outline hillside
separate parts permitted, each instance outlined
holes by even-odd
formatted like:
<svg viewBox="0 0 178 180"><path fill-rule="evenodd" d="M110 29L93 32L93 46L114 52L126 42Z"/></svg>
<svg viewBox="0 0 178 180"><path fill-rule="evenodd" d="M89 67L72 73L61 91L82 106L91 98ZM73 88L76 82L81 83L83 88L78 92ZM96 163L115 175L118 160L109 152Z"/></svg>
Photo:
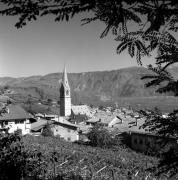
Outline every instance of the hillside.
<svg viewBox="0 0 178 180"><path fill-rule="evenodd" d="M137 98L155 96L160 96L160 94L155 94L155 88L145 88L144 81L140 79L144 74L150 73L146 68L140 67L132 67L128 68L110 71L91 72L79 73L68 73L69 82L71 87L72 101L75 104L81 103L94 104L114 103L118 101L122 98ZM13 90L13 94L9 95L12 97L19 100L19 99L23 100L25 98L29 95L38 99L49 99L59 100L59 82L62 77L62 73L55 73L42 76L34 76L22 78L14 78L8 77L0 78L0 86L4 86L7 85ZM178 68L171 69L174 75L178 76Z"/></svg>

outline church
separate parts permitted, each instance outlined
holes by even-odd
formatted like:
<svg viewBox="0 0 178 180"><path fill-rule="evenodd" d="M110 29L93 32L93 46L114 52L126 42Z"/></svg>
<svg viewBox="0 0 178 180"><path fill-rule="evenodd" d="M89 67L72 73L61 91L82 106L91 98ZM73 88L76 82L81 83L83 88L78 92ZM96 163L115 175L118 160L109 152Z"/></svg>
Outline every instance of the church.
<svg viewBox="0 0 178 180"><path fill-rule="evenodd" d="M60 82L60 117L73 117L75 115L85 115L89 117L91 117L93 116L93 112L92 112L91 108L90 108L86 105L72 105L71 102L71 92L69 83L67 74L66 67L64 67L63 75L62 78L62 82Z"/></svg>
<svg viewBox="0 0 178 180"><path fill-rule="evenodd" d="M64 67L64 70L61 84L60 91L60 116L64 117L72 115L71 114L71 95L70 88L67 75L66 67Z"/></svg>

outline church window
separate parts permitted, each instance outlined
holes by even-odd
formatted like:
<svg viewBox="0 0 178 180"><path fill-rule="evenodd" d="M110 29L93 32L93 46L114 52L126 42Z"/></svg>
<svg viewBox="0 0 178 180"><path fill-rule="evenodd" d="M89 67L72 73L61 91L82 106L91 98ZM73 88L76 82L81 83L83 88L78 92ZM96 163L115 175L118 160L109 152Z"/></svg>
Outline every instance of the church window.
<svg viewBox="0 0 178 180"><path fill-rule="evenodd" d="M69 95L69 90L66 90L66 95Z"/></svg>

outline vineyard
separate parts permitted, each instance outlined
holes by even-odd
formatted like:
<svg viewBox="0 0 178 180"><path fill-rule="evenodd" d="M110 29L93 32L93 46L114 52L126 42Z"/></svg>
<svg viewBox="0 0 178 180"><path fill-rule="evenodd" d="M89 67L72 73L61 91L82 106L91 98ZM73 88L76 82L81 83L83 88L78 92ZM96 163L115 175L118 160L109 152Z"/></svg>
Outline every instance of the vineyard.
<svg viewBox="0 0 178 180"><path fill-rule="evenodd" d="M162 176L158 178L153 176L155 175L149 170L157 166L158 160L155 158L151 157L140 154L128 149L124 149L119 146L111 149L107 149L92 147L84 145L80 145L73 143L66 142L57 137L40 137L26 136L23 140L26 149L32 151L36 151L38 156L40 156L40 163L39 168L41 168L39 178L44 179L54 179L55 176L57 180L58 179L95 180L105 180L132 179L137 180L143 179L147 180L156 179L167 179Z"/></svg>

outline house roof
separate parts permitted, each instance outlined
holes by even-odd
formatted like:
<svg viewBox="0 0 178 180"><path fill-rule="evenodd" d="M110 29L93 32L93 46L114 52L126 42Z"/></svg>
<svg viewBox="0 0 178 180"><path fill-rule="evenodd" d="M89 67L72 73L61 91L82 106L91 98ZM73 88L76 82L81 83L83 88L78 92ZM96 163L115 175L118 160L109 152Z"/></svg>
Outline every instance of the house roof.
<svg viewBox="0 0 178 180"><path fill-rule="evenodd" d="M33 131L37 131L41 129L46 125L48 124L50 125L54 124L52 125L62 126L70 129L77 130L78 128L78 126L74 124L73 124L68 121L64 119L63 121L59 121L59 122L50 120L42 119L43 118L37 120L37 122L33 123L32 122L31 129Z"/></svg>
<svg viewBox="0 0 178 180"><path fill-rule="evenodd" d="M64 118L63 119L58 121L54 121L53 120L54 124L62 126L67 128L74 129L78 129L78 126L74 124L69 122L69 121Z"/></svg>
<svg viewBox="0 0 178 180"><path fill-rule="evenodd" d="M88 120L87 121L87 122L92 123L93 123L99 122L103 124L107 124L111 123L115 118L115 122L117 118L117 122L118 121L122 120L124 118L121 114L115 113L108 113L104 112L104 113L102 112L98 112L100 113L96 113L94 117Z"/></svg>
<svg viewBox="0 0 178 180"><path fill-rule="evenodd" d="M94 123L99 122L99 118L95 117L92 118L87 120L86 122L90 123Z"/></svg>
<svg viewBox="0 0 178 180"><path fill-rule="evenodd" d="M87 134L90 130L92 126L88 125L87 125L82 122L83 123L78 124L79 128L79 130L83 131L82 132L82 134Z"/></svg>
<svg viewBox="0 0 178 180"><path fill-rule="evenodd" d="M0 116L0 121L4 120L8 121L9 120L13 120L28 119L32 117L32 116L24 110L21 106L12 104L10 105L8 105L7 108L8 108L8 112L3 114L4 115Z"/></svg>
<svg viewBox="0 0 178 180"><path fill-rule="evenodd" d="M31 130L33 131L37 131L43 128L45 125L50 124L53 122L48 120L42 119L38 119L37 122L31 124Z"/></svg>
<svg viewBox="0 0 178 180"><path fill-rule="evenodd" d="M65 123L54 121L54 125L58 125L66 128L74 130L78 130L78 126L76 126L76 125L71 123L69 124L70 123Z"/></svg>

